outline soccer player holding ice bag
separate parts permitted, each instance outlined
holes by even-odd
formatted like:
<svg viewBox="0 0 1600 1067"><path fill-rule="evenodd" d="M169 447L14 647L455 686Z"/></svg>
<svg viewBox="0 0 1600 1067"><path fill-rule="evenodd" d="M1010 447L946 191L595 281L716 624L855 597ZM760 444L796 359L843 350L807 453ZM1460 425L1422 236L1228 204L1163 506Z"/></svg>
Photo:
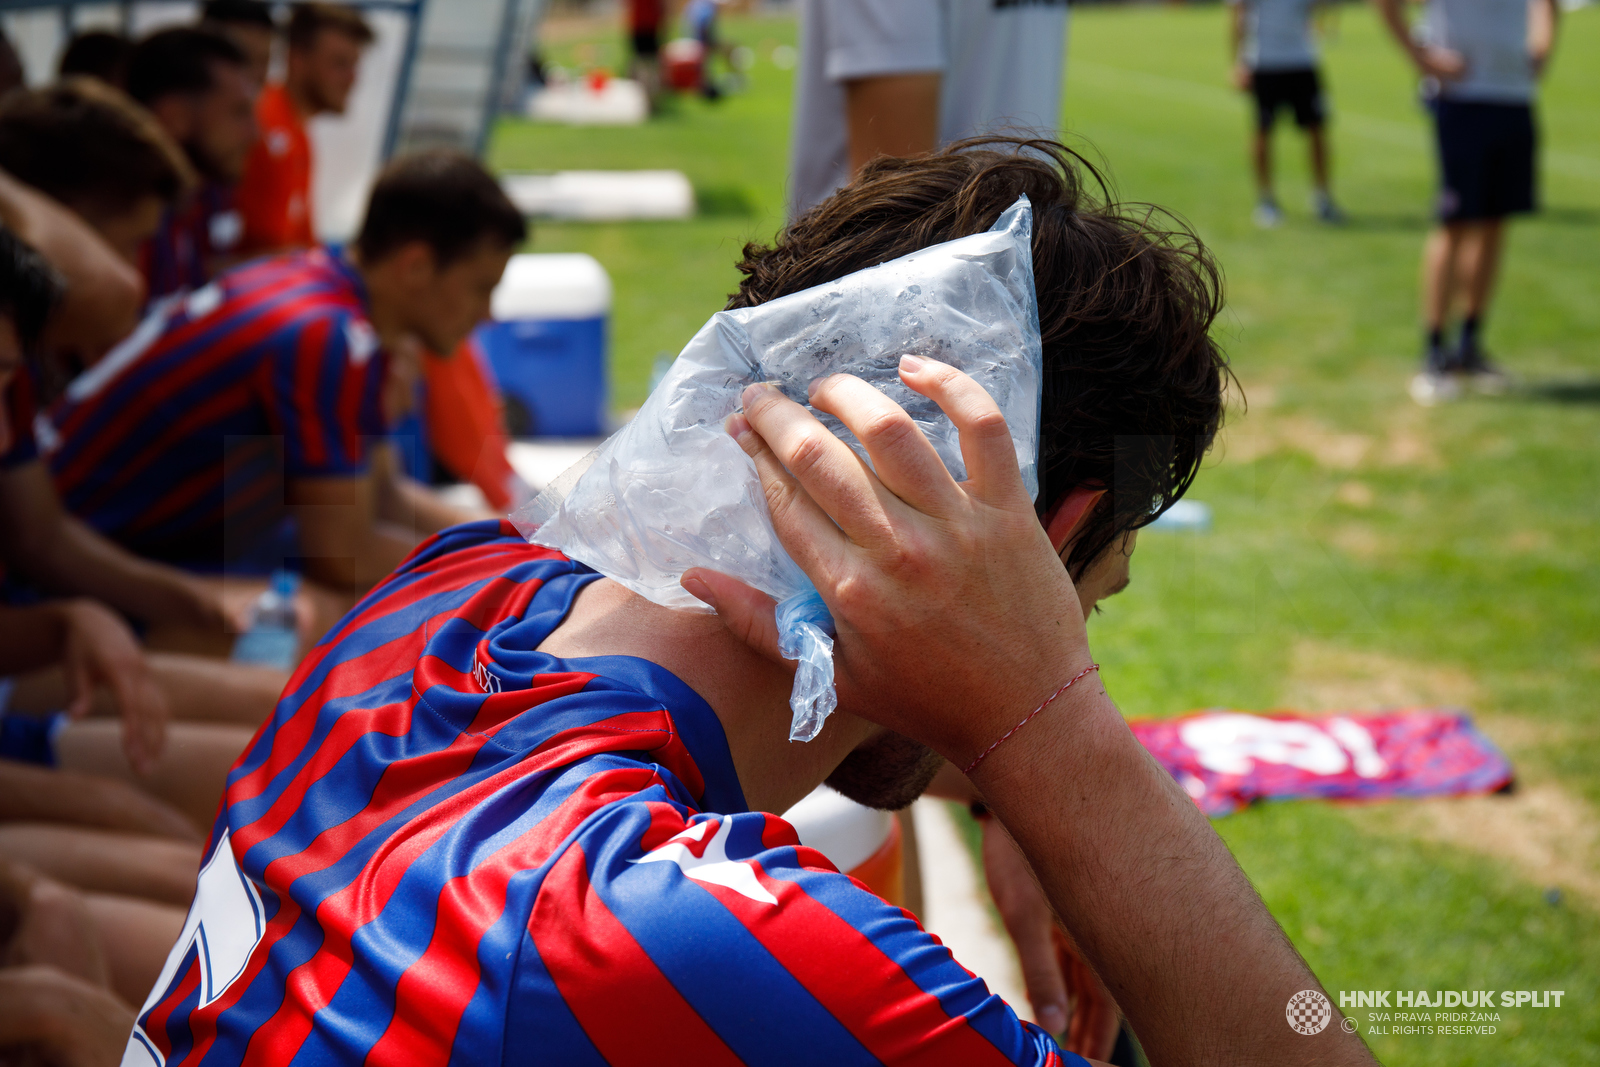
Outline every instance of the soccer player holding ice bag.
<svg viewBox="0 0 1600 1067"><path fill-rule="evenodd" d="M1030 494L1003 409L976 379L932 352L895 361L896 386L949 419L964 480L896 398L845 372L818 379L803 406L780 387L752 384L720 427L757 471L760 511L834 620L837 709L807 744L790 743L792 664L779 654L772 596L708 567L686 571L682 585L717 614L666 607L552 548L529 544L506 523L458 526L425 543L336 628L293 677L277 712L233 771L189 922L140 1017L124 1064L329 1062L1077 1064L1083 1062L992 994L911 918L837 872L776 816L824 780L858 801L892 809L909 803L947 762L965 773L1030 860L1050 901L1156 1063L1373 1063L1359 1039L1334 1027L1303 1037L1283 1021L1290 997L1318 987L1205 819L1137 744L1106 694L1084 630L1086 612L1126 583L1134 533L1186 490L1221 417L1225 363L1207 333L1219 305L1215 267L1191 238L1090 198L1067 149L999 140L911 160L883 160L784 230L772 248L748 247L732 309L752 308L939 244L986 232L1026 195L1042 357L1036 499Z"/></svg>

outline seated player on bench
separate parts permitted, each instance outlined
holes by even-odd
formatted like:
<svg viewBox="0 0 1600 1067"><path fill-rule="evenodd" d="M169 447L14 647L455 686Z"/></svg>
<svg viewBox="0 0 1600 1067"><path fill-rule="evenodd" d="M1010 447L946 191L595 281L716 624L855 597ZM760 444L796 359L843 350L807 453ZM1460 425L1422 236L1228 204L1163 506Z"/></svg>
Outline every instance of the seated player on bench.
<svg viewBox="0 0 1600 1067"><path fill-rule="evenodd" d="M913 801L946 759L965 772L1032 863L1051 902L1157 1063L1373 1063L1358 1039L1334 1026L1307 1038L1284 1023L1289 997L1317 985L1202 814L1135 741L1095 674L1084 627L1089 608L1124 584L1135 531L1185 491L1222 416L1225 363L1206 333L1220 305L1216 268L1188 235L1157 232L1146 210L1123 213L1086 195L1071 153L1055 144L1002 142L869 165L854 182L795 221L770 249L748 247L736 307L760 303L988 226L1023 192L1035 209L1034 258L1045 359L1039 508L1027 497L1000 411L974 381L942 364L905 357L902 381L939 404L958 428L970 480L957 484L901 408L850 375L818 382L812 402L853 429L873 458L876 476L804 409L759 386L727 425L760 471L775 527L836 618L839 709L812 743L787 742L792 665L777 657L771 599L723 575L691 570L683 584L720 615L666 610L496 522L457 527L426 543L334 630L291 680L276 714L234 769L191 917L134 1031L124 1064L454 1063L1082 1063L984 988L911 918L838 873L776 816L824 781L861 802L892 809Z"/></svg>
<svg viewBox="0 0 1600 1067"><path fill-rule="evenodd" d="M526 237L525 223L491 176L465 155L431 151L400 158L376 182L360 234L348 250L322 248L251 262L192 293L160 302L124 345L74 381L49 412L54 431L49 462L65 505L101 532L141 555L199 570L259 574L297 558L310 579L350 593L360 593L394 569L422 536L470 517L400 473L386 435L384 396L391 350L422 345L449 352L489 313L489 297L512 251Z"/></svg>

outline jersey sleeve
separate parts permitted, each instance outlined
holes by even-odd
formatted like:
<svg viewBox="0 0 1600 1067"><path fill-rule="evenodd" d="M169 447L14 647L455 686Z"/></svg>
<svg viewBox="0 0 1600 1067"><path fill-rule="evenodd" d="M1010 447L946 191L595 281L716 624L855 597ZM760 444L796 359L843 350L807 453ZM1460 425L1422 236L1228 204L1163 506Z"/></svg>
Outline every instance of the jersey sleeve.
<svg viewBox="0 0 1600 1067"><path fill-rule="evenodd" d="M825 49L824 72L829 80L839 82L861 78L944 71L947 62L939 6L927 4L925 0L822 0L817 6L823 21Z"/></svg>
<svg viewBox="0 0 1600 1067"><path fill-rule="evenodd" d="M700 816L668 839L645 830L637 850L618 846L618 835L580 837L549 869L533 906L515 977L506 1050L539 1048L574 1063L608 1063L617 1067L672 1062L713 1064L960 1065L964 1067L1077 1067L1087 1062L1060 1049L1049 1035L1018 1016L911 917L832 868L821 854L798 845L793 829L777 817L749 813L733 816ZM527 1027L529 1043L514 1039L518 1027Z"/></svg>
<svg viewBox="0 0 1600 1067"><path fill-rule="evenodd" d="M388 365L372 327L363 317L347 312L332 312L299 319L274 338L272 357L265 366L264 399L273 429L284 440L284 472L286 477L333 477L358 475L367 469L371 445L388 432L381 399Z"/></svg>

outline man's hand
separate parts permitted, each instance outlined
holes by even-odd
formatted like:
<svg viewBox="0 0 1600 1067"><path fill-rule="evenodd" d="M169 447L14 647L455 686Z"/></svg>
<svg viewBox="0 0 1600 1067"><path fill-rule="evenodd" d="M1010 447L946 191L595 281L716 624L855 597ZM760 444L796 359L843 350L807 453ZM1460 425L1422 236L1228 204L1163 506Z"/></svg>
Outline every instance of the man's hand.
<svg viewBox="0 0 1600 1067"><path fill-rule="evenodd" d="M873 461L872 471L816 419L771 388L752 387L729 427L758 468L776 532L817 588L839 627L835 650L841 708L934 748L966 772L1028 858L1053 908L1140 1037L1152 1061L1169 1064L1369 1065L1375 1062L1358 1037L1333 1024L1314 1036L1298 1034L1283 1021L1290 997L1319 987L1203 814L1139 744L1096 677L1071 689L1027 723L1025 743L993 744L1091 663L1079 599L1024 490L1008 431L997 405L971 378L942 363L905 358L901 380L939 405L958 429L969 481L957 485L905 411L859 379L841 374L819 382L811 401L854 431ZM685 574L684 587L713 603L732 631L766 650L773 602L733 579L697 569Z"/></svg>
<svg viewBox="0 0 1600 1067"><path fill-rule="evenodd" d="M1234 65L1232 72L1232 82L1235 88L1241 91L1248 92L1253 88L1253 73L1248 65L1240 61Z"/></svg>
<svg viewBox="0 0 1600 1067"><path fill-rule="evenodd" d="M1553 49L1560 16L1560 8L1556 0L1534 0L1530 3L1528 36L1529 58L1533 74L1536 79L1542 78L1547 68Z"/></svg>
<svg viewBox="0 0 1600 1067"><path fill-rule="evenodd" d="M1414 63L1423 75L1434 77L1442 81L1458 80L1466 71L1467 65L1465 57L1455 50L1430 45L1412 47L1411 54Z"/></svg>
<svg viewBox="0 0 1600 1067"><path fill-rule="evenodd" d="M1413 39L1411 27L1402 6L1404 0L1374 0L1382 20L1397 44L1406 54L1421 74L1445 81L1457 79L1467 70L1465 57L1451 49L1419 44Z"/></svg>
<svg viewBox="0 0 1600 1067"><path fill-rule="evenodd" d="M9 1061L13 1053L29 1051L50 1067L113 1067L121 1061L136 1014L111 992L47 965L0 969L0 1061Z"/></svg>
<svg viewBox="0 0 1600 1067"><path fill-rule="evenodd" d="M1022 482L1008 428L994 402L974 380L945 364L905 356L900 365L904 384L935 401L957 427L969 480L958 485L909 415L889 398L853 375L836 375L815 383L811 403L845 422L867 449L877 474L804 409L768 385L751 386L744 394L745 415L730 418L730 430L758 468L775 526L785 546L819 589L836 622L835 667L840 707L923 743L963 768L1055 688L1090 663L1083 617L1073 585L1041 526ZM726 576L698 568L685 573L684 588L713 604L732 630L769 649L773 628L771 599Z"/></svg>
<svg viewBox="0 0 1600 1067"><path fill-rule="evenodd" d="M110 690L123 723L124 751L132 768L141 775L153 769L164 747L168 709L165 697L158 687L134 635L120 618L92 600L73 600L60 605L59 613L64 629L61 662L69 697L66 713L76 719L91 711L95 685L104 685Z"/></svg>

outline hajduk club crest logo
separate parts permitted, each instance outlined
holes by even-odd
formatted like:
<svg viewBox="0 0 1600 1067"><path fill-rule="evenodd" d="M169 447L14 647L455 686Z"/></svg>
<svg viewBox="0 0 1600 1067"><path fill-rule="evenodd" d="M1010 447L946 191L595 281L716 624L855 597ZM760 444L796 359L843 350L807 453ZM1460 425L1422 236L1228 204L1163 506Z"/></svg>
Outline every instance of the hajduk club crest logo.
<svg viewBox="0 0 1600 1067"><path fill-rule="evenodd" d="M1287 1003L1286 1018L1290 1027L1298 1033L1309 1036L1319 1033L1327 1027L1332 1018L1332 1006L1328 998L1320 991L1307 989L1294 994Z"/></svg>

